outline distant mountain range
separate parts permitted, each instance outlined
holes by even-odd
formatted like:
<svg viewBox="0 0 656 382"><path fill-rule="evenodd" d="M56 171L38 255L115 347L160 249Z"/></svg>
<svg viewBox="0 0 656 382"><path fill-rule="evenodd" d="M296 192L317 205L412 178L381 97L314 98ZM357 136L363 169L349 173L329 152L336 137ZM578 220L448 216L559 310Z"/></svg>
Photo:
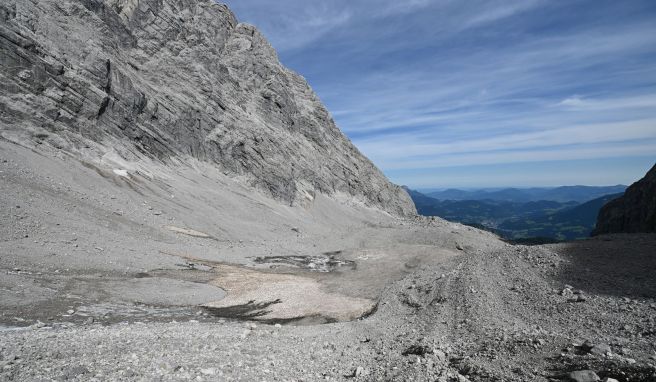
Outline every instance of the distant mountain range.
<svg viewBox="0 0 656 382"><path fill-rule="evenodd" d="M623 195L621 192L617 194L607 195L601 197L573 207L564 207L555 211L544 211L509 219L500 224L496 230L503 236L514 238L551 238L557 240L568 240L579 239L589 237L595 226L600 209L607 203Z"/></svg>
<svg viewBox="0 0 656 382"><path fill-rule="evenodd" d="M627 186L623 185L607 186L580 186L566 186L551 188L515 188L493 189L466 190L456 189L450 189L425 193L426 196L440 200L487 200L517 202L522 203L534 201L554 201L563 203L573 201L579 203L583 203L603 196L612 194L623 193Z"/></svg>
<svg viewBox="0 0 656 382"><path fill-rule="evenodd" d="M549 188L537 188L523 189L515 188L469 191L453 189L430 193L426 195L416 191L407 189L421 215L436 216L493 231L505 238L517 241L532 242L543 242L582 239L589 236L594 227L600 209L608 202L621 196L627 187L622 185L604 187L572 186Z"/></svg>

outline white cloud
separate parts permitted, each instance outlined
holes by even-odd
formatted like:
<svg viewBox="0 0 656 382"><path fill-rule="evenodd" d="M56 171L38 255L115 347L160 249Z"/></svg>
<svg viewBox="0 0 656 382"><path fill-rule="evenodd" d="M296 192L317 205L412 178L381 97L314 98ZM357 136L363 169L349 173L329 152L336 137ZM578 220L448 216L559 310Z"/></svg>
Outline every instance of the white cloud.
<svg viewBox="0 0 656 382"><path fill-rule="evenodd" d="M569 107L581 107L586 105L586 103L580 96L576 95L571 97L570 97L563 100L559 103L559 105Z"/></svg>
<svg viewBox="0 0 656 382"><path fill-rule="evenodd" d="M627 155L646 155L656 152L656 119L625 122L585 125L562 128L554 128L528 132L518 132L468 140L461 139L453 142L440 142L428 132L421 134L401 134L391 137L378 137L356 141L361 150L387 169L407 169L446 166L475 165L484 165L492 163L507 163L533 161L576 159L586 159Z"/></svg>
<svg viewBox="0 0 656 382"><path fill-rule="evenodd" d="M494 6L479 13L474 13L470 19L463 23L463 29L480 26L489 23L501 20L515 15L540 5L541 1L533 0L523 0L521 1L507 1L498 4L494 4Z"/></svg>
<svg viewBox="0 0 656 382"><path fill-rule="evenodd" d="M569 147L554 149L524 150L515 152L504 152L500 151L494 152L472 153L447 155L419 160L405 160L398 162L385 162L385 169L392 170L425 169L445 167L478 166L485 166L495 164L505 164L556 161L584 160L606 158L614 158L652 155L656 150L656 142L648 143L618 145L595 147Z"/></svg>
<svg viewBox="0 0 656 382"><path fill-rule="evenodd" d="M588 112L595 111L615 109L629 109L652 108L656 109L656 94L644 94L646 95L633 96L618 98L599 98L595 99L589 98L584 98L577 96L568 97L557 104L557 106L562 106L569 110L582 111Z"/></svg>
<svg viewBox="0 0 656 382"><path fill-rule="evenodd" d="M320 38L334 29L344 25L350 21L353 15L352 8L332 2L308 2L297 0L292 0L273 2L266 0L234 0L236 1L225 1L236 14L239 20L255 25L268 39L279 52L300 48Z"/></svg>

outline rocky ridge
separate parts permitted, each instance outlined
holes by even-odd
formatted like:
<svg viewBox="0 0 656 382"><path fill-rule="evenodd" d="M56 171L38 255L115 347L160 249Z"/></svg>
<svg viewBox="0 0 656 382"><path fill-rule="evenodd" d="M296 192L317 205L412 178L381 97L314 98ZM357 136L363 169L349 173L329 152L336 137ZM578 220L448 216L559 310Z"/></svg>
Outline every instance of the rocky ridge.
<svg viewBox="0 0 656 382"><path fill-rule="evenodd" d="M404 190L390 182L339 130L327 110L303 78L281 65L275 51L256 28L239 22L227 7L209 0L140 0L27 1L5 0L0 6L0 137L28 147L47 146L101 166L134 176L153 177L152 163L183 164L190 158L215 164L223 171L290 205L311 203L318 192L350 202L355 201L399 215L415 215L414 205Z"/></svg>
<svg viewBox="0 0 656 382"><path fill-rule="evenodd" d="M622 196L609 202L600 210L595 230L593 231L593 235L613 233L635 233L656 232L656 164L642 179L630 186Z"/></svg>

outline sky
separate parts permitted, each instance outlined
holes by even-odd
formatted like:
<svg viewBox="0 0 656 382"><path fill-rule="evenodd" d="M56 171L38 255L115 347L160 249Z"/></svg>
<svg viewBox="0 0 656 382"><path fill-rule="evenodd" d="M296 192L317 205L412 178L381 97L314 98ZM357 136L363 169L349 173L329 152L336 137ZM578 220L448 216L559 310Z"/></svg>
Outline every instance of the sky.
<svg viewBox="0 0 656 382"><path fill-rule="evenodd" d="M393 182L416 188L588 185L629 184L641 178L656 161L656 1L648 0L330 0L226 0L240 21L257 26L277 50L283 64L305 77L331 113L340 128Z"/></svg>

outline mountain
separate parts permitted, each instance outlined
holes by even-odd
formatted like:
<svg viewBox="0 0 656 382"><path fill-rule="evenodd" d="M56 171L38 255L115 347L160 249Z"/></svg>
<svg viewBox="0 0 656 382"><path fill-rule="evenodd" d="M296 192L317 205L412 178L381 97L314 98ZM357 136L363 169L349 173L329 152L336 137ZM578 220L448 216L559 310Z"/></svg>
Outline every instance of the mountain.
<svg viewBox="0 0 656 382"><path fill-rule="evenodd" d="M412 190L408 190L417 208L419 214L427 216L438 216L448 220L490 230L508 239L523 240L539 238L543 241L557 241L587 238L594 227L598 212L604 204L622 195L622 193L607 195L580 204L574 201L565 202L550 200L545 200L522 202L490 199L478 200L439 200ZM560 187L556 189L531 189L535 196L540 193L565 198L573 196L583 197L583 193L590 195L600 188L574 187ZM478 195L515 195L516 200L518 188L499 192L483 192ZM456 195L456 190L450 190L450 195Z"/></svg>
<svg viewBox="0 0 656 382"><path fill-rule="evenodd" d="M599 213L596 226L592 235L597 235L611 233L623 233L656 232L656 165L653 166L643 178L630 186L626 191L623 196L612 201L603 207Z"/></svg>
<svg viewBox="0 0 656 382"><path fill-rule="evenodd" d="M26 1L7 0L0 3L0 137L28 147L45 146L106 168L134 175L153 172L144 163L188 165L194 160L209 163L267 194L290 205L311 203L317 193L372 206L396 215L411 216L416 212L409 197L400 187L392 184L341 132L317 96L302 77L281 65L275 51L255 27L238 22L228 7L209 0L140 0Z"/></svg>
<svg viewBox="0 0 656 382"><path fill-rule="evenodd" d="M550 201L543 201L523 203L491 200L460 200L462 201L446 200L442 201L434 199L430 202L415 202L419 213L426 216L439 216L448 220L461 222L466 224L477 223L493 228L506 219L515 217L556 210L577 205L573 201L568 204ZM414 201L415 195L411 194Z"/></svg>
<svg viewBox="0 0 656 382"><path fill-rule="evenodd" d="M559 209L553 212L549 211L536 212L520 218L509 219L496 227L501 234L506 234L514 239L539 237L540 238L552 238L556 240L568 240L581 239L589 237L595 225L596 219L600 209L607 203L623 195L619 194L607 195L573 207Z"/></svg>
<svg viewBox="0 0 656 382"><path fill-rule="evenodd" d="M564 186L551 189L534 189L533 194L534 198L564 202L569 201L575 201L581 203L604 197L604 196L614 194L623 193L628 186L623 185L617 185L613 186Z"/></svg>
<svg viewBox="0 0 656 382"><path fill-rule="evenodd" d="M14 316L29 315L31 320L45 321L73 308L100 319L96 312L105 311L129 321L135 317L128 306L157 306L175 317L193 315L316 323L352 320L371 313L386 281L399 279L415 257L430 261L433 249L389 249L380 263L355 267L363 256L359 248L390 248L402 242L413 242L414 228L438 240L446 250L455 253L455 238L439 219L420 219L407 192L392 183L345 137L304 78L281 65L273 48L255 27L239 22L228 8L211 0L5 0L0 1L0 254L0 269L18 273L3 281L0 291L0 325L11 324ZM314 278L315 272L331 273L341 267L350 279ZM470 236L491 238L479 230ZM281 265L287 272L274 274Z"/></svg>
<svg viewBox="0 0 656 382"><path fill-rule="evenodd" d="M588 201L605 195L623 192L627 187L623 185L617 185L615 186L566 186L551 188L526 188L484 189L472 191L453 189L428 193L427 196L441 200L489 200L515 202L523 203L525 202L546 200L559 202L563 203L573 201L579 203L583 203Z"/></svg>

